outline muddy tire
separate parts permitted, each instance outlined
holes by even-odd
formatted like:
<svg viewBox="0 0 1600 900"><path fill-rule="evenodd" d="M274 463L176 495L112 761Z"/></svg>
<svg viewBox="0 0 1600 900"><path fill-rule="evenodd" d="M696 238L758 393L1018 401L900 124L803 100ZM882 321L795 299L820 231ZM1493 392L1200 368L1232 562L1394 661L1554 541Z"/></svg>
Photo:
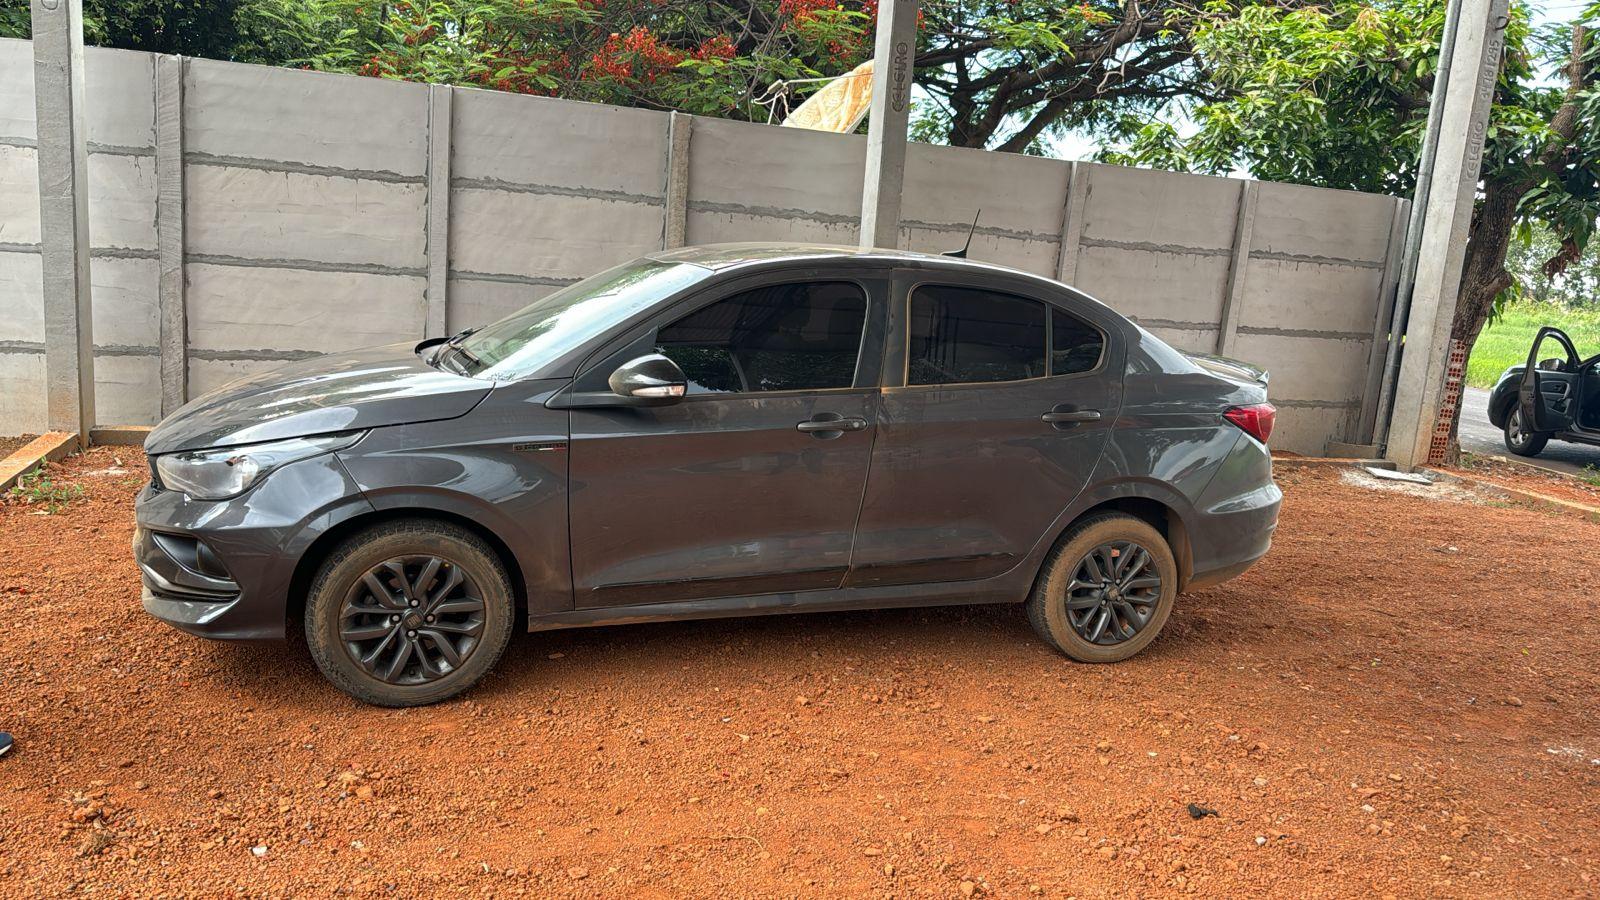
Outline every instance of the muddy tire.
<svg viewBox="0 0 1600 900"><path fill-rule="evenodd" d="M309 650L320 670L334 685L357 699L379 706L400 707L430 704L458 695L478 682L498 661L509 641L515 617L514 595L507 574L492 549L473 533L453 524L427 520L403 520L376 526L349 537L323 562L309 590L303 629Z"/></svg>
<svg viewBox="0 0 1600 900"><path fill-rule="evenodd" d="M1164 537L1152 525L1124 513L1096 514L1071 527L1046 559L1026 607L1029 621L1041 638L1067 656L1079 662L1104 663L1122 661L1138 653L1155 639L1169 616L1176 597L1179 577L1175 556Z"/></svg>

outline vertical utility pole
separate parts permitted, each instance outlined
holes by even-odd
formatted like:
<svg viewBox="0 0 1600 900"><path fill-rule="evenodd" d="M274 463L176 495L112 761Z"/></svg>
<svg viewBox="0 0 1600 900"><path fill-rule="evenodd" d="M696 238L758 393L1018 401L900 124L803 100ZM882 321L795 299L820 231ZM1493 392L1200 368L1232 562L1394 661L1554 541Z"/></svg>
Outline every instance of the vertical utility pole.
<svg viewBox="0 0 1600 900"><path fill-rule="evenodd" d="M80 443L87 444L95 416L87 195L88 189L82 25L82 0L31 0L34 62L46 366L47 429L78 434Z"/></svg>
<svg viewBox="0 0 1600 900"><path fill-rule="evenodd" d="M1408 320L1405 324L1406 343L1393 393L1393 407L1386 456L1405 466L1427 464L1445 399L1444 390L1451 349L1449 337L1457 303L1469 229L1481 166L1485 136L1503 50L1509 0L1461 0L1446 94L1440 112L1431 188L1427 193Z"/></svg>
<svg viewBox="0 0 1600 900"><path fill-rule="evenodd" d="M907 132L915 56L917 0L883 0L879 3L869 120L869 128L859 244L863 248L897 248L907 146Z"/></svg>

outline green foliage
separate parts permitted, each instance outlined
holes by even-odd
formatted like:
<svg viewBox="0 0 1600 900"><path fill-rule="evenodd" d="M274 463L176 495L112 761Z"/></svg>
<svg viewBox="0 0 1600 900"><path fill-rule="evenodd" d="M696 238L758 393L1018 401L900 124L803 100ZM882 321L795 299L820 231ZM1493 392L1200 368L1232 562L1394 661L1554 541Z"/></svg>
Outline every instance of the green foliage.
<svg viewBox="0 0 1600 900"><path fill-rule="evenodd" d="M6 497L10 502L39 507L38 513L54 515L62 511L73 502L84 497L83 488L79 484L57 482L51 476L43 464L25 474L7 492Z"/></svg>
<svg viewBox="0 0 1600 900"><path fill-rule="evenodd" d="M1525 362L1537 330L1544 325L1556 325L1568 333L1580 354L1586 357L1600 352L1600 307L1568 307L1552 303L1521 302L1508 304L1497 318L1484 328L1474 346L1468 361L1466 376L1467 383L1476 387L1490 387L1507 368Z"/></svg>
<svg viewBox="0 0 1600 900"><path fill-rule="evenodd" d="M245 39L236 22L236 13L244 0L84 0L85 39L88 43L150 52L232 59L236 49ZM28 38L31 34L30 0L0 0L0 37Z"/></svg>

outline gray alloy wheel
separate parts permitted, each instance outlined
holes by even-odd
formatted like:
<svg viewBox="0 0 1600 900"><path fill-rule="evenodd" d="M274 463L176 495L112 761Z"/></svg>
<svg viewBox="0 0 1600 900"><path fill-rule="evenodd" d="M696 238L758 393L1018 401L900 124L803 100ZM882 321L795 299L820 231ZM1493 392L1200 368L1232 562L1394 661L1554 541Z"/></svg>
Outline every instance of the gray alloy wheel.
<svg viewBox="0 0 1600 900"><path fill-rule="evenodd" d="M1082 662L1115 662L1133 656L1154 640L1170 614L1177 593L1178 571L1172 550L1160 532L1142 520L1119 512L1095 515L1071 527L1047 559L1026 606L1031 624L1044 640L1069 657Z"/></svg>
<svg viewBox="0 0 1600 900"><path fill-rule="evenodd" d="M1524 456L1535 456L1543 450L1549 439L1548 433L1534 432L1525 427L1523 414L1520 405L1513 405L1506 419L1504 430L1504 444L1513 454Z"/></svg>
<svg viewBox="0 0 1600 900"><path fill-rule="evenodd" d="M409 519L378 526L349 538L324 562L308 595L305 619L307 644L320 669L336 686L363 701L384 706L410 706L438 702L472 687L495 663L508 643L514 617L514 601L508 578L493 551L471 532L449 523Z"/></svg>

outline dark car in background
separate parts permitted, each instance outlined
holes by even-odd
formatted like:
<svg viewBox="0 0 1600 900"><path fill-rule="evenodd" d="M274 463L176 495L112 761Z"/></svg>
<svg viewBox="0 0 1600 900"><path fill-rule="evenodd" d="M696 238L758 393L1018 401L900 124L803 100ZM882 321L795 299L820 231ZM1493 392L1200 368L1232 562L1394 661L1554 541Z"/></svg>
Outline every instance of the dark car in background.
<svg viewBox="0 0 1600 900"><path fill-rule="evenodd" d="M1107 307L1060 283L998 266L912 253L785 245L723 245L652 254L568 286L491 325L452 337L307 359L228 386L179 409L148 436L153 482L138 496L136 550L148 612L194 635L231 639L280 638L301 627L316 663L334 684L366 702L400 706L440 701L476 683L502 654L520 611L531 630L690 618L925 605L1020 602L1043 640L1076 661L1127 659L1156 638L1180 591L1235 577L1268 550L1281 499L1266 444L1274 419L1264 372L1241 363L1180 353Z"/></svg>
<svg viewBox="0 0 1600 900"><path fill-rule="evenodd" d="M1600 355L1581 359L1570 337L1558 327L1544 326L1536 335L1525 364L1508 368L1491 389L1487 412L1490 422L1503 430L1505 445L1514 455L1538 456L1551 439L1600 446ZM1553 354L1541 359L1540 353Z"/></svg>

